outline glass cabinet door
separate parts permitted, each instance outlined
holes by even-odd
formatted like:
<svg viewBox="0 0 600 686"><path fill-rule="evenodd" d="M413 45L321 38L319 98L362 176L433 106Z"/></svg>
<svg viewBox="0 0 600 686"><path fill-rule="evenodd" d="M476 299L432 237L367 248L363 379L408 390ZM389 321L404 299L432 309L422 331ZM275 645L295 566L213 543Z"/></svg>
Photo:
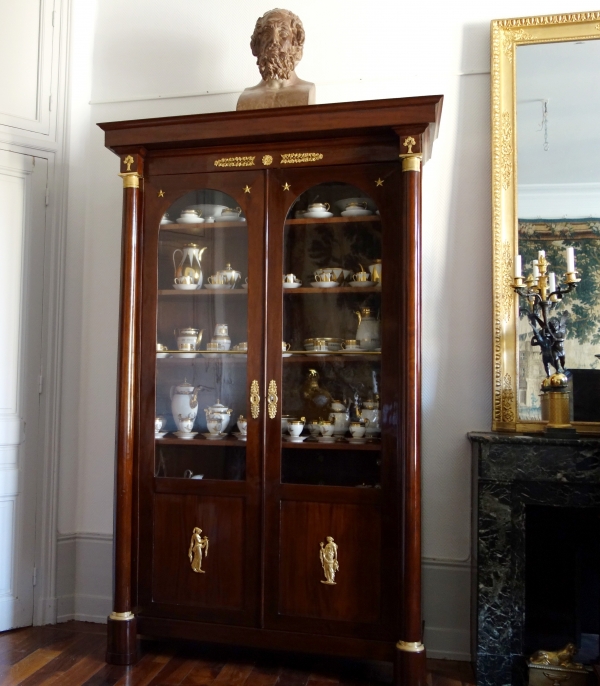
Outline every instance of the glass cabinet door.
<svg viewBox="0 0 600 686"><path fill-rule="evenodd" d="M262 174L255 172L156 176L146 182L143 258L140 425L140 508L147 514L140 523L139 599L149 613L212 622L256 626L259 597L260 490L257 486L263 448L261 430L263 415L256 413L254 386L262 379L264 352L264 186Z"/></svg>
<svg viewBox="0 0 600 686"><path fill-rule="evenodd" d="M398 345L399 299L395 296L401 265L395 229L399 223L399 165L359 165L342 169L326 168L279 170L268 188L274 205L269 211L268 339L267 376L270 385L267 398L274 403L266 421L266 469L271 487L267 505L267 530L271 539L280 541L280 551L267 558L267 627L343 636L360 635L374 639L388 635L393 620L381 589L393 590L393 564L381 565L382 552L396 536L388 491L394 479L400 401L398 397Z"/></svg>
<svg viewBox="0 0 600 686"><path fill-rule="evenodd" d="M247 363L248 351L248 229L245 215L230 195L216 190L204 189L190 192L177 199L161 219L158 242L158 289L156 330L155 475L159 477L238 481L246 479L246 447L249 406Z"/></svg>

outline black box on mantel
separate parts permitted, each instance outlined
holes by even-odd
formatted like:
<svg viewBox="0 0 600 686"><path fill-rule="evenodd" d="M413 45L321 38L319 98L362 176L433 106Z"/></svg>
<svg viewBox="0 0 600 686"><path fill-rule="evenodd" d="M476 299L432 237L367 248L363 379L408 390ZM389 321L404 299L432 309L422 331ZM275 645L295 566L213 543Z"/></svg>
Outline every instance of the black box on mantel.
<svg viewBox="0 0 600 686"><path fill-rule="evenodd" d="M568 369L569 373L572 379L573 397L573 421L600 422L600 370L594 369Z"/></svg>
<svg viewBox="0 0 600 686"><path fill-rule="evenodd" d="M529 664L529 686L553 686L556 684L568 686L595 686L597 682L592 670L588 666L579 669L575 668L568 668L551 665L547 665Z"/></svg>

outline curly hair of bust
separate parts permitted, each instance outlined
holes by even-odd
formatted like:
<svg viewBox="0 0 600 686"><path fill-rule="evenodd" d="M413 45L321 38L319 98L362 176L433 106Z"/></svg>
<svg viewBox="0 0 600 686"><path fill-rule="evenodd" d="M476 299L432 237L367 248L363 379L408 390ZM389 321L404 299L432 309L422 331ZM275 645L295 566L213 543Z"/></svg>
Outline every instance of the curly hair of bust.
<svg viewBox="0 0 600 686"><path fill-rule="evenodd" d="M257 59L257 64L263 80L274 79L288 80L297 63L301 59L305 35L302 23L298 16L287 10L275 9L267 12L257 20L250 44L252 53ZM289 20L292 37L292 49L283 50L276 44L265 45L263 39L264 29L268 24L271 17L275 13L282 15Z"/></svg>

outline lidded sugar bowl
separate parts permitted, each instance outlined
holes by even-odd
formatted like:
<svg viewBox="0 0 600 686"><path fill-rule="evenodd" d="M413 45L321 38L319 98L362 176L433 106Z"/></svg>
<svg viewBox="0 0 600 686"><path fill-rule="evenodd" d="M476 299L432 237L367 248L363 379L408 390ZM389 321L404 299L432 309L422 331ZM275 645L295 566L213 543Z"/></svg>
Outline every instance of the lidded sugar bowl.
<svg viewBox="0 0 600 686"><path fill-rule="evenodd" d="M232 412L232 408L228 408L222 404L218 398L217 402L212 406L205 408L207 420L211 418L221 418L221 432L225 432L226 429L229 423Z"/></svg>

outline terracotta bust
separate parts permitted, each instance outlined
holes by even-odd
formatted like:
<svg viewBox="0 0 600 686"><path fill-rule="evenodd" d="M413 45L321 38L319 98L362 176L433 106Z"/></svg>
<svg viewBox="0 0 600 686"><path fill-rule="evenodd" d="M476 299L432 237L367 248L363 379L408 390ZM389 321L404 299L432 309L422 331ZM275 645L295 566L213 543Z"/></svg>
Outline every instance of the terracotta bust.
<svg viewBox="0 0 600 686"><path fill-rule="evenodd" d="M267 12L257 21L250 45L253 54L257 59L258 66L262 79L258 85L245 89L237 101L237 110L255 109L314 104L315 100L315 87L313 83L302 80L295 74L295 67L302 57L305 34L300 18L288 10L274 9Z"/></svg>

